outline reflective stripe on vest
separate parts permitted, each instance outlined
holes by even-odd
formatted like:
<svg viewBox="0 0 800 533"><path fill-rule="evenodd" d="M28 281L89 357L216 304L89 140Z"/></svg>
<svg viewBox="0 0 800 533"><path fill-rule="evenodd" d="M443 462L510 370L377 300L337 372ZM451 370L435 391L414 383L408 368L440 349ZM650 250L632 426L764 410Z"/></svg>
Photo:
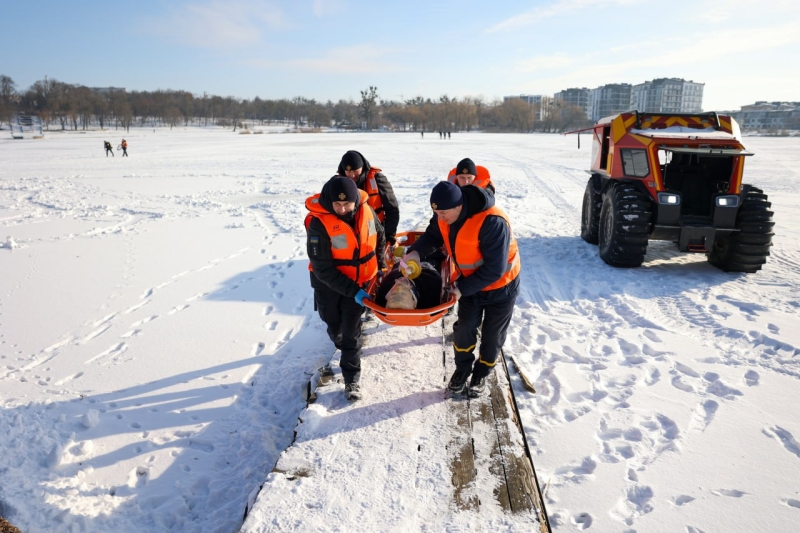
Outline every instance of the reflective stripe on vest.
<svg viewBox="0 0 800 533"><path fill-rule="evenodd" d="M381 169L373 167L368 172L365 178L365 191L369 195L368 203L373 209L378 216L378 219L383 223L385 219L385 212L378 188L376 179L374 177L376 173L381 172Z"/></svg>
<svg viewBox="0 0 800 533"><path fill-rule="evenodd" d="M319 194L312 196L306 200L306 206L310 211L305 220L307 230L312 217L317 218L324 225L331 242L331 250L334 266L346 276L359 284L365 283L373 278L378 272L378 267L376 251L377 245L377 228L373 214L366 204L368 196L366 192L360 191L360 201L356 208L355 221L357 231L334 214L327 211L319 204ZM308 270L313 270L310 261Z"/></svg>
<svg viewBox="0 0 800 533"><path fill-rule="evenodd" d="M487 216L499 216L505 220L511 232L510 222L507 216L500 208L494 206L489 209L473 215L467 219L459 230L455 238L455 255L451 249L450 236L450 225L440 219L438 223L449 256L454 259L452 266L454 280L458 275L468 277L474 273L484 262L480 249L479 233ZM519 274L521 266L516 239L511 233L508 257L504 274L499 279L481 290L486 291L500 288L512 282Z"/></svg>
<svg viewBox="0 0 800 533"><path fill-rule="evenodd" d="M486 188L491 182L490 174L487 168L480 166L476 166L477 174L472 184L478 187L482 188ZM453 168L448 174L447 181L458 185L458 180L457 182L456 175L457 169Z"/></svg>

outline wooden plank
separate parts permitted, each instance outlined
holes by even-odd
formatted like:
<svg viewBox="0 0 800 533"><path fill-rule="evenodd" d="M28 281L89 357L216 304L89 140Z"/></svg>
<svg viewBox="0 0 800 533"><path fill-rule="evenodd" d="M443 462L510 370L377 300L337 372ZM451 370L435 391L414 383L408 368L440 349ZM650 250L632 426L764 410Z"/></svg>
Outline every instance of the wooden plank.
<svg viewBox="0 0 800 533"><path fill-rule="evenodd" d="M501 447L497 432L492 403L492 385L489 377L487 381L487 390L482 396L469 399L469 406L475 454L475 461L479 468L485 468L494 481L493 497L505 512L509 512L513 510L509 496Z"/></svg>
<svg viewBox="0 0 800 533"><path fill-rule="evenodd" d="M477 510L480 504L475 485L476 474L472 433L468 408L468 402L463 399L457 398L450 399L450 394L446 392L448 382L455 369L452 341L452 326L455 321L455 316L451 315L442 318L443 330L443 388L450 404L448 411L448 426L452 428L452 437L447 446L454 490L455 506L461 510Z"/></svg>
<svg viewBox="0 0 800 533"><path fill-rule="evenodd" d="M491 404L505 475L505 486L511 512L532 512L535 508L534 502L536 491L532 466L525 452L520 426L512 404L510 387L503 364L498 364L489 381Z"/></svg>
<svg viewBox="0 0 800 533"><path fill-rule="evenodd" d="M521 441L522 451L514 454L514 458L508 461L515 466L509 470L520 478L512 484L520 486L520 492L524 492L530 499L537 516L541 533L550 533L551 529L541 490L538 481L530 452L521 422L518 417L518 410L511 386L508 366L504 351L501 351L500 358L502 362L502 370L498 376L498 383L505 391L504 411L509 415L505 426L510 431L509 436L513 435ZM518 497L519 505L524 505L525 497ZM501 411L498 419L503 416Z"/></svg>

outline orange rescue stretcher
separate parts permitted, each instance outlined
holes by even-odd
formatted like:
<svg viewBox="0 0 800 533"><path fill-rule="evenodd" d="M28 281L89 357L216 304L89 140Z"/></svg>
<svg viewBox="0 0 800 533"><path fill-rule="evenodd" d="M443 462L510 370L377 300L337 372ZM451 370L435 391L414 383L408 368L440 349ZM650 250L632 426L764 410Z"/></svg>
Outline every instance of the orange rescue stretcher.
<svg viewBox="0 0 800 533"><path fill-rule="evenodd" d="M374 278L370 283L367 290L372 300L364 300L364 305L369 308L378 319L387 324L395 326L423 326L431 324L442 318L456 304L456 298L450 295L449 290L451 284L450 275L450 260L447 256L441 266L442 286L440 298L441 304L432 308L420 309L390 309L379 306L374 302L379 282L378 277ZM397 246L411 246L423 232L417 231L397 233ZM387 271L392 269L396 260L392 253L391 248L387 246L385 253Z"/></svg>

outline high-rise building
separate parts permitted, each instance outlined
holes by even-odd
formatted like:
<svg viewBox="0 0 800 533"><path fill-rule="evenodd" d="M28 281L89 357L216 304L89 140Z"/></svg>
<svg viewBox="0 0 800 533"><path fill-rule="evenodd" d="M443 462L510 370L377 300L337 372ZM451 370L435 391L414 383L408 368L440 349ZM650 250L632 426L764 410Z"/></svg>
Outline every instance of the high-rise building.
<svg viewBox="0 0 800 533"><path fill-rule="evenodd" d="M659 78L636 85L632 87L630 103L630 109L646 112L677 113L697 113L702 112L702 99L704 83L698 83L677 78Z"/></svg>
<svg viewBox="0 0 800 533"><path fill-rule="evenodd" d="M750 105L742 106L740 111L731 113L743 129L750 130L758 130L775 131L800 129L800 102L773 102L759 101Z"/></svg>
<svg viewBox="0 0 800 533"><path fill-rule="evenodd" d="M589 100L589 118L594 121L623 112L630 110L632 86L626 83L620 84L608 84L591 90Z"/></svg>
<svg viewBox="0 0 800 533"><path fill-rule="evenodd" d="M580 107L583 111L588 119L590 116L589 102L590 90L587 88L570 88L561 91L555 94L554 97L555 102Z"/></svg>

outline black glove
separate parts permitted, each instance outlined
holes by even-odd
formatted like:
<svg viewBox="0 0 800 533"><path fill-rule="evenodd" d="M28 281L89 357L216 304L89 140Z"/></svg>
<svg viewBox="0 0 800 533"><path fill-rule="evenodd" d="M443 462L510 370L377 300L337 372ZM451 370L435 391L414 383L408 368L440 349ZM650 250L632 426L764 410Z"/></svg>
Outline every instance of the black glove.
<svg viewBox="0 0 800 533"><path fill-rule="evenodd" d="M394 246L396 243L396 237L392 236L393 237L386 237L386 239L387 243L391 246Z"/></svg>

